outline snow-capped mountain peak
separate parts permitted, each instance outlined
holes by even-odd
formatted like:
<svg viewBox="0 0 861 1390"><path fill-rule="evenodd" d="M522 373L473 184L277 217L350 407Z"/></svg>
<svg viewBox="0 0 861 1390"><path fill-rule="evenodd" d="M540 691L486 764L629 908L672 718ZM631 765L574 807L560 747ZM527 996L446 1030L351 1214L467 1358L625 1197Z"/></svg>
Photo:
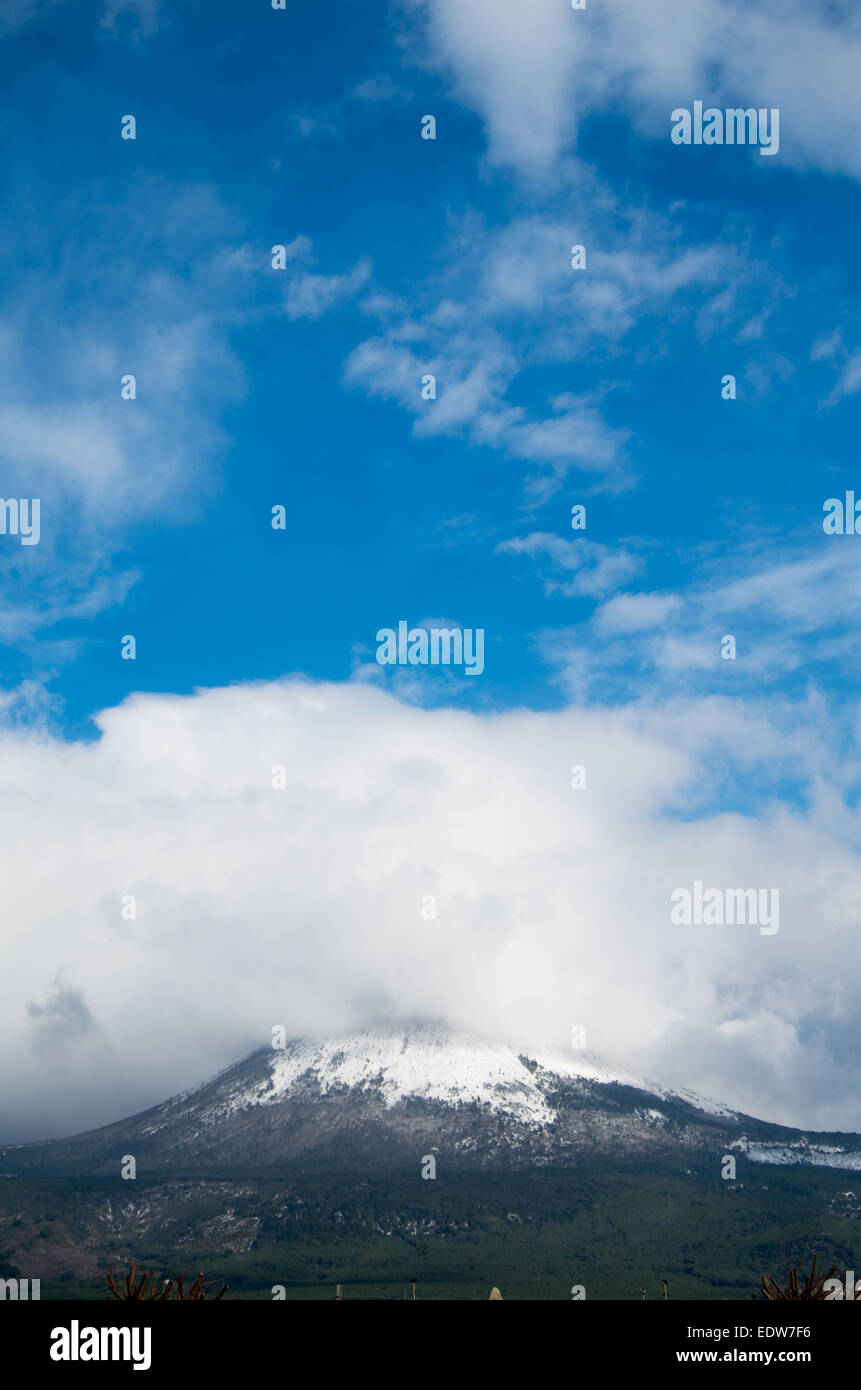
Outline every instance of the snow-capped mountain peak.
<svg viewBox="0 0 861 1390"><path fill-rule="evenodd" d="M522 1125L547 1126L556 1121L556 1109L547 1101L547 1076L564 1076L607 1084L617 1081L639 1086L636 1079L611 1070L583 1052L575 1061L544 1053L530 1057L511 1046L427 1025L380 1031L365 1030L320 1042L300 1040L287 1043L283 1049L272 1049L267 1058L267 1073L232 1089L221 1113L286 1102L299 1086L312 1085L323 1097L349 1091L374 1095L389 1109L406 1100L422 1100L455 1107L477 1106L492 1115L507 1116Z"/></svg>
<svg viewBox="0 0 861 1390"><path fill-rule="evenodd" d="M279 1100L302 1075L314 1076L323 1095L341 1088L377 1091L388 1108L411 1097L455 1106L475 1104L487 1107L493 1113L506 1113L524 1124L548 1124L556 1117L524 1061L509 1048L424 1028L391 1034L363 1032L319 1044L301 1043L274 1055L271 1070L272 1089L265 1099Z"/></svg>
<svg viewBox="0 0 861 1390"><path fill-rule="evenodd" d="M202 1085L137 1116L71 1140L16 1148L15 1171L115 1164L115 1153L136 1153L142 1168L187 1171L284 1170L286 1164L326 1168L412 1171L420 1155L436 1151L454 1168L572 1167L584 1163L630 1163L685 1154L712 1165L733 1149L753 1162L858 1168L861 1142L855 1135L814 1135L757 1121L695 1096L638 1080L585 1054L565 1057L538 1051L532 1056L514 1046L422 1025L362 1031L321 1041L299 1040L259 1049Z"/></svg>

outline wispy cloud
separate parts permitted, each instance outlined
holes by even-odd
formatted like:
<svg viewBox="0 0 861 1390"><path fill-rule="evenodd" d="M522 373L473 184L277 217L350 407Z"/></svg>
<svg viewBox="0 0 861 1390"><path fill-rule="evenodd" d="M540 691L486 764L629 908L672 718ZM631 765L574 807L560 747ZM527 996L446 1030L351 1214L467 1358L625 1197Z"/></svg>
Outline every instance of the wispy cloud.
<svg viewBox="0 0 861 1390"><path fill-rule="evenodd" d="M362 306L381 320L382 332L357 345L344 364L347 383L399 404L414 417L414 433L421 438L439 434L464 437L472 446L489 447L532 465L526 472L526 488L533 502L545 502L571 471L591 475L596 483L615 491L632 485L637 475L627 449L631 432L611 419L611 396L624 385L607 376L590 392L547 392L542 403L539 386L533 385L529 407L517 401L518 380L525 369L548 370L557 364L585 363L594 371L610 371L635 332L654 325L658 343L672 325L688 322L701 337L734 320L740 329L755 304L775 293L775 274L726 240L684 246L673 222L642 208L626 211L585 171L580 171L581 191L596 195L585 218L582 197L572 202L569 218L533 214L491 227L470 215L454 225L437 271L416 287L411 304L377 291ZM572 246L587 246L586 270L572 270ZM423 397L422 382L434 377L436 398Z"/></svg>
<svg viewBox="0 0 861 1390"><path fill-rule="evenodd" d="M546 628L535 638L542 657L558 671L561 684L577 699L629 696L644 688L643 680L670 682L654 690L704 694L744 691L748 696L808 682L830 685L836 675L853 673L861 656L861 641L855 620L861 595L861 580L851 538L823 538L786 560L778 544L764 545L739 556L730 570L726 558L699 557L685 585L677 590L613 593L573 582L567 591L560 577L547 576L547 558L560 570L565 555L575 555L588 544L583 537L569 542L539 535L519 551L535 558L538 576L548 592L603 597L605 601L573 628ZM607 558L606 577L623 588L638 571L625 572L624 552ZM724 656L723 639L731 635L737 644L734 659ZM584 548L582 562L587 574L592 552Z"/></svg>
<svg viewBox="0 0 861 1390"><path fill-rule="evenodd" d="M605 597L630 582L644 567L640 557L621 547L615 549L584 538L569 540L547 533L533 533L527 537L510 539L496 546L497 554L524 555L536 560L547 595L557 593L567 597L586 596L594 598Z"/></svg>

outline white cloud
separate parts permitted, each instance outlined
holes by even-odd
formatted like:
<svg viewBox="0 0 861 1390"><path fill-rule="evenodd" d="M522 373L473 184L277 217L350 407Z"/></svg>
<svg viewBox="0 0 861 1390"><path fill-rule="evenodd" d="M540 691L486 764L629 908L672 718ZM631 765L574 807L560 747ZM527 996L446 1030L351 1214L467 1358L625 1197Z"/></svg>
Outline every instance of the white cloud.
<svg viewBox="0 0 861 1390"><path fill-rule="evenodd" d="M360 259L348 274L317 275L304 269L293 276L286 287L285 298L286 313L291 320L300 319L315 320L335 308L355 298L370 280L371 263L366 259Z"/></svg>
<svg viewBox="0 0 861 1390"><path fill-rule="evenodd" d="M566 555L575 556L585 537L569 542L558 537L537 535L519 549L535 558L537 577L549 591L607 598L591 617L568 629L544 629L535 640L543 659L557 668L559 680L572 698L617 698L642 680L644 671L689 693L731 689L753 695L808 676L823 684L836 674L853 679L861 654L857 615L861 592L861 574L851 538L821 536L811 544L808 530L802 545L737 539L736 557L680 554L681 562L697 561L693 576L681 591L609 593L628 584L638 571L626 572L621 556L633 557L630 550L610 551L607 568L597 574L607 582L587 590L574 579L567 591L560 579ZM722 638L728 633L736 638L736 660L723 659ZM810 520L821 533L821 514L816 512ZM627 546L647 548L645 540L630 540Z"/></svg>
<svg viewBox="0 0 861 1390"><path fill-rule="evenodd" d="M5 932L0 973L0 1050L17 1061L2 1077L3 1138L37 1136L50 1112L55 1133L117 1118L203 1077L268 1037L273 1024L320 1035L385 1015L442 1015L455 1027L512 1039L525 1047L566 1043L573 1023L585 1023L591 1048L667 1082L706 1089L754 1113L785 1121L855 1126L860 1095L861 961L856 912L860 880L855 813L840 795L860 773L857 741L832 748L829 715L814 705L749 708L739 701L670 701L662 706L487 715L413 708L372 687L288 681L203 692L188 698L142 695L100 715L101 741L82 745L14 729L1 735L0 837L11 850L3 869ZM698 878L718 886L780 887L780 933L767 938L748 928L679 928L669 921L670 892ZM761 812L713 814L709 804L729 770L734 792L762 790ZM787 775L807 785L807 811L781 804L778 788ZM779 1049L760 1051L775 1020L786 1035ZM587 766L587 790L570 789L573 763ZM425 894L437 896L436 921L419 915ZM135 894L137 918L122 920L121 897ZM286 767L286 791L270 786L275 764Z"/></svg>
<svg viewBox="0 0 861 1390"><path fill-rule="evenodd" d="M627 634L650 630L664 623L669 616L682 608L682 600L677 595L654 593L635 593L631 594L617 594L606 602L595 616L596 627L602 632L609 634Z"/></svg>
<svg viewBox="0 0 861 1390"><path fill-rule="evenodd" d="M576 110L570 99L575 57L571 10L550 0L534 0L528 5L509 0L435 0L425 6L420 0L408 0L408 7L427 13L427 41L414 36L409 51L412 60L436 66L451 74L456 94L467 104L480 111L487 123L491 157L510 161L527 168L543 167L553 160L576 120Z"/></svg>
<svg viewBox="0 0 861 1390"><path fill-rule="evenodd" d="M832 360L844 351L843 337L840 329L835 329L831 333L821 335L815 342L811 350L810 358L811 362L826 360Z"/></svg>
<svg viewBox="0 0 861 1390"><path fill-rule="evenodd" d="M840 330L834 330L831 334L823 335L814 343L810 357L811 362L827 361L836 364L837 377L831 390L822 403L824 408L831 408L840 403L846 396L857 394L861 387L861 350L850 350L845 344Z"/></svg>
<svg viewBox="0 0 861 1390"><path fill-rule="evenodd" d="M582 537L575 540L568 540L549 533L534 533L524 538L515 538L501 543L495 548L498 554L525 555L537 560L547 594L559 593L567 597L581 596L602 597L630 582L643 568L643 560L623 548L614 549Z"/></svg>
<svg viewBox="0 0 861 1390"><path fill-rule="evenodd" d="M64 617L83 618L122 600L136 576L118 565L132 523L146 521L193 522L218 487L227 438L218 425L218 410L245 394L244 372L230 345L230 333L246 314L254 313L251 273L242 249L230 245L235 226L210 189L192 185L180 190L153 179L131 201L99 208L100 232L92 236L87 203L66 208L66 238L76 253L58 266L45 249L46 264L38 266L38 298L27 281L16 281L6 300L0 330L0 466L5 494L41 499L41 538L23 559L19 547L2 547L0 575L16 574L0 616L0 640L19 644ZM134 245L135 277L116 251L117 245ZM135 376L136 400L122 400L122 378ZM188 229L195 225L195 258L187 263ZM275 299L275 286L259 277L259 281Z"/></svg>
<svg viewBox="0 0 861 1390"><path fill-rule="evenodd" d="M491 227L471 214L452 224L451 234L426 282L415 285L410 304L374 289L362 302L363 311L380 319L381 331L357 345L344 363L346 383L395 402L414 417L415 436L453 435L530 464L525 480L530 500L544 502L574 469L593 476L596 485L620 492L636 480L628 449L630 431L613 422L609 396L627 387L605 372L621 360L634 330L650 330L648 344L638 348L638 360L661 353L666 332L685 320L701 339L737 320L738 329L782 289L772 269L753 261L731 238L684 246L675 221L642 208L624 209L586 169L579 168L564 211L516 216L510 223ZM571 381L599 379L590 389L558 391L558 369L563 365ZM571 248L578 243L587 246L587 270L571 269ZM521 375L532 368L528 408L517 399ZM421 384L427 374L436 377L436 399L422 399ZM554 387L542 399L540 370L553 368Z"/></svg>
<svg viewBox="0 0 861 1390"><path fill-rule="evenodd" d="M525 174L546 174L566 151L574 148L581 122L592 113L625 114L639 133L668 142L671 110L699 98L715 104L781 108L781 149L774 163L861 175L861 94L856 77L861 59L861 13L856 6L842 8L823 0L691 0L680 6L676 0L617 0L578 12L555 0L400 0L407 13L422 20L407 52L413 62L433 67L448 78L455 97L478 112L485 122L490 160L512 164Z"/></svg>

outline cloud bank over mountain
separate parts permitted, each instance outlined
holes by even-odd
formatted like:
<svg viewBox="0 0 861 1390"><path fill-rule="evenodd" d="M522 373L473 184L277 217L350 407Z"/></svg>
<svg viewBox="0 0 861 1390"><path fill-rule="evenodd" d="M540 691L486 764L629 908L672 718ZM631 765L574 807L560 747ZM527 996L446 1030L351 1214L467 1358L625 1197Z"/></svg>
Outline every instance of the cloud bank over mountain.
<svg viewBox="0 0 861 1390"><path fill-rule="evenodd" d="M204 1077L269 1038L273 1026L316 1037L385 1020L426 1018L528 1049L570 1047L572 1027L585 1026L588 1049L666 1084L682 1085L765 1118L825 1128L858 1126L861 952L854 907L858 895L857 818L829 781L827 714L693 697L655 706L483 714L416 707L366 683L336 684L297 679L198 692L192 697L137 695L99 716L100 740L73 744L23 730L3 733L0 833L7 850L0 1000L0 1050L17 1061L3 1106L5 1138L43 1134L48 1105L56 1134L116 1118ZM698 880L718 888L778 888L781 929L765 937L753 926L676 926L671 920L671 893ZM780 799L787 772L806 786L803 803ZM572 788L572 766L585 767L586 787Z"/></svg>

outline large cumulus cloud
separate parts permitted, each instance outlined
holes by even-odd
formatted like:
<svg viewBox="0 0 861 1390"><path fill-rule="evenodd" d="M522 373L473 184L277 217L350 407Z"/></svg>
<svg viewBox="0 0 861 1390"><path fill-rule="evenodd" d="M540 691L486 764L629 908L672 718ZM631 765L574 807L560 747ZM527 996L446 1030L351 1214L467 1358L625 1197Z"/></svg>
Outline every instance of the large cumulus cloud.
<svg viewBox="0 0 861 1390"><path fill-rule="evenodd" d="M589 1050L660 1080L703 1090L767 1118L861 1128L861 1116L857 824L846 789L858 759L845 737L829 778L827 711L692 698L648 706L488 714L417 707L367 683L325 684L296 679L199 692L191 697L138 695L99 716L100 739L78 744L12 728L0 738L0 833L6 846L0 996L0 1052L17 1063L3 1071L1 1112L5 1139L69 1132L131 1112L203 1077L266 1040L274 1023L312 1036L391 1019L440 1018L457 1028L533 1047L567 1045L574 1024L586 1025ZM670 922L670 893L698 878L719 887L780 888L780 932L767 938L751 927L677 927ZM586 767L586 790L571 787L574 764ZM136 917L123 918L124 896L135 896ZM436 899L436 917L422 916L426 897Z"/></svg>

